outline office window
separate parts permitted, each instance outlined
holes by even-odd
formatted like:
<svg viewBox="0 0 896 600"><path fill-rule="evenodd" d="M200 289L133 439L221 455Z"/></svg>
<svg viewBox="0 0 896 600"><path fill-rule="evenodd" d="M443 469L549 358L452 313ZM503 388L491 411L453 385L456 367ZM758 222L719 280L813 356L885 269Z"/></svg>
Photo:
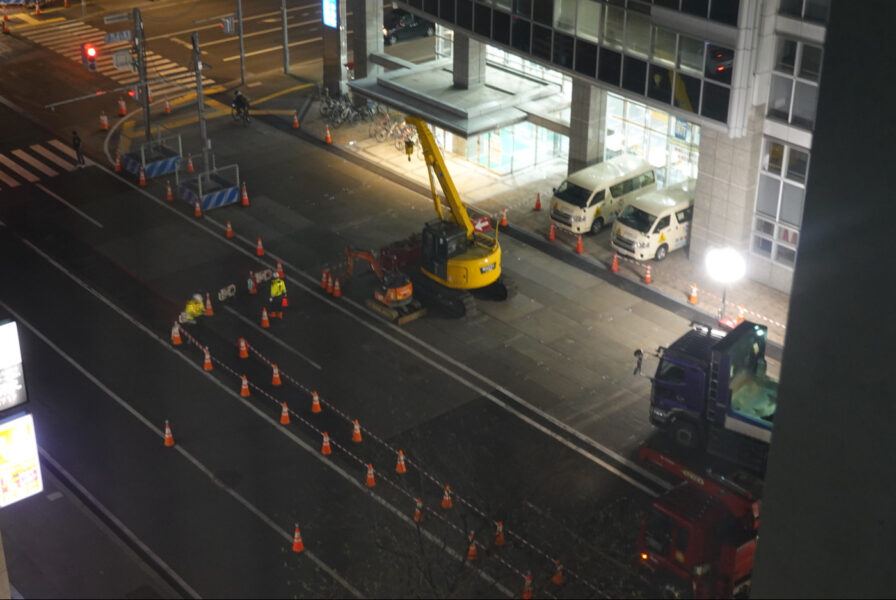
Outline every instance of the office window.
<svg viewBox="0 0 896 600"><path fill-rule="evenodd" d="M531 18L532 4L532 0L513 0L512 4L514 9L512 9L513 15L529 19Z"/></svg>
<svg viewBox="0 0 896 600"><path fill-rule="evenodd" d="M626 49L629 53L643 58L647 58L650 47L650 23L648 17L630 11L626 20Z"/></svg>
<svg viewBox="0 0 896 600"><path fill-rule="evenodd" d="M532 43L531 54L536 57L551 61L552 34L552 29L535 24L533 24L532 31Z"/></svg>
<svg viewBox="0 0 896 600"><path fill-rule="evenodd" d="M455 21L460 28L472 31L473 23L473 4L471 0L457 0L456 15L456 21Z"/></svg>
<svg viewBox="0 0 896 600"><path fill-rule="evenodd" d="M608 5L605 20L604 44L614 49L622 49L624 40L624 24L625 14L623 9Z"/></svg>
<svg viewBox="0 0 896 600"><path fill-rule="evenodd" d="M596 76L597 58L597 45L579 39L576 40L575 67L576 71L590 77Z"/></svg>
<svg viewBox="0 0 896 600"><path fill-rule="evenodd" d="M687 37L683 35L679 37L679 47L678 51L679 59L679 68L684 71L696 75L702 75L704 68L704 49L705 45L702 41Z"/></svg>
<svg viewBox="0 0 896 600"><path fill-rule="evenodd" d="M732 26L737 26L737 21L739 10L739 0L712 0L710 8L709 20L720 22Z"/></svg>
<svg viewBox="0 0 896 600"><path fill-rule="evenodd" d="M491 36L491 8L477 4L475 5L474 22L474 32L482 36L490 38Z"/></svg>
<svg viewBox="0 0 896 600"><path fill-rule="evenodd" d="M671 103L672 83L673 72L669 69L655 65L650 65L648 80L648 97L667 103Z"/></svg>
<svg viewBox="0 0 896 600"><path fill-rule="evenodd" d="M455 22L455 0L440 0L439 12L439 16L443 19L447 20L451 22Z"/></svg>
<svg viewBox="0 0 896 600"><path fill-rule="evenodd" d="M530 33L531 25L529 21L517 18L512 21L512 32L511 43L512 47L528 55L530 48Z"/></svg>
<svg viewBox="0 0 896 600"><path fill-rule="evenodd" d="M533 4L532 9L532 20L537 23L550 27L553 23L554 11L554 2L560 0L537 0L531 4Z"/></svg>
<svg viewBox="0 0 896 600"><path fill-rule="evenodd" d="M439 0L424 0L423 6L423 10L428 13L434 15L438 15L438 8Z"/></svg>
<svg viewBox="0 0 896 600"><path fill-rule="evenodd" d="M681 73L676 73L676 83L673 96L673 104L677 107L694 113L698 113L701 85L701 80Z"/></svg>
<svg viewBox="0 0 896 600"><path fill-rule="evenodd" d="M730 96L730 89L704 81L703 88L703 95L700 110L700 114L718 121L727 122L728 107Z"/></svg>
<svg viewBox="0 0 896 600"><path fill-rule="evenodd" d="M654 28L653 37L653 47L651 56L654 62L661 63L669 67L674 67L675 63L676 43L676 34L671 31L659 28Z"/></svg>
<svg viewBox="0 0 896 600"><path fill-rule="evenodd" d="M703 18L707 18L709 10L709 0L682 0L681 9L682 12Z"/></svg>
<svg viewBox="0 0 896 600"><path fill-rule="evenodd" d="M808 173L809 151L767 137L764 141L759 184L757 190L753 230L753 241L751 245L753 253L788 267L794 267L805 198L805 183Z"/></svg>
<svg viewBox="0 0 896 600"><path fill-rule="evenodd" d="M601 16L603 5L593 0L579 0L577 15L577 26L576 33L579 38L586 39L595 42L600 41L600 27L602 22Z"/></svg>
<svg viewBox="0 0 896 600"><path fill-rule="evenodd" d="M821 24L825 24L828 19L830 0L780 0L779 14L790 17Z"/></svg>
<svg viewBox="0 0 896 600"><path fill-rule="evenodd" d="M493 20L492 27L493 29L492 38L495 42L507 45L510 45L510 27L511 19L509 14L495 10L493 14Z"/></svg>
<svg viewBox="0 0 896 600"><path fill-rule="evenodd" d="M647 66L646 62L626 55L623 60L623 80L622 87L630 91L643 95L645 92L645 87L647 70Z"/></svg>
<svg viewBox="0 0 896 600"><path fill-rule="evenodd" d="M708 44L706 50L706 64L704 72L704 78L723 83L730 84L734 57L734 50L713 44Z"/></svg>
<svg viewBox="0 0 896 600"><path fill-rule="evenodd" d="M786 38L779 38L776 50L776 59L772 74L767 111L767 115L783 120L791 124L811 130L814 126L817 105L818 87L822 57L821 48Z"/></svg>
<svg viewBox="0 0 896 600"><path fill-rule="evenodd" d="M599 50L598 69L598 79L603 82L619 87L621 80L621 64L622 54L609 49L601 47Z"/></svg>
<svg viewBox="0 0 896 600"><path fill-rule="evenodd" d="M555 0L554 5L554 20L553 18L554 29L571 33L575 33L577 13L578 0Z"/></svg>
<svg viewBox="0 0 896 600"><path fill-rule="evenodd" d="M553 63L559 66L571 69L573 65L574 39L572 36L566 35L555 31L553 46Z"/></svg>

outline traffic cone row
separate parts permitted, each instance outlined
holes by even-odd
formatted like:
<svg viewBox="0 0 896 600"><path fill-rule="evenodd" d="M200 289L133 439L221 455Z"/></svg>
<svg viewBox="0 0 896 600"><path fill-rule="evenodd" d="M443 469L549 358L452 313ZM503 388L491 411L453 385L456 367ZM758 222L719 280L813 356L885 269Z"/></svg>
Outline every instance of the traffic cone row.
<svg viewBox="0 0 896 600"><path fill-rule="evenodd" d="M171 429L168 420L165 420L164 437L164 445L167 447L171 447L175 445L175 443Z"/></svg>
<svg viewBox="0 0 896 600"><path fill-rule="evenodd" d="M321 451L322 455L332 455L332 450L330 444L329 438L327 432L323 432L323 439Z"/></svg>
<svg viewBox="0 0 896 600"><path fill-rule="evenodd" d="M362 436L359 424L359 420L355 419L352 434L352 442L358 443L362 442Z"/></svg>
<svg viewBox="0 0 896 600"><path fill-rule="evenodd" d="M333 297L338 298L342 296L339 279L337 277L334 282Z"/></svg>
<svg viewBox="0 0 896 600"><path fill-rule="evenodd" d="M259 256L263 256L264 254L264 249L262 243L262 238L258 236L256 250L256 255Z"/></svg>
<svg viewBox="0 0 896 600"><path fill-rule="evenodd" d="M100 126L102 131L107 131L109 130L109 126L108 119L104 111L101 111L100 118Z"/></svg>
<svg viewBox="0 0 896 600"><path fill-rule="evenodd" d="M292 128L295 129L299 129L300 127L297 111L296 109L294 112L292 123Z"/></svg>
<svg viewBox="0 0 896 600"><path fill-rule="evenodd" d="M242 397L246 397L250 396L250 391L247 378L244 374L241 377L241 387L240 394Z"/></svg>
<svg viewBox="0 0 896 600"><path fill-rule="evenodd" d="M234 233L230 220L228 220L226 225L226 229L225 234L226 238L233 238L235 234Z"/></svg>
<svg viewBox="0 0 896 600"><path fill-rule="evenodd" d="M243 359L248 358L248 346L247 341L243 338L239 338L238 344L239 350L239 357Z"/></svg>
<svg viewBox="0 0 896 600"><path fill-rule="evenodd" d="M445 489L441 503L441 507L446 510L453 508L453 504L450 493L450 486L446 485Z"/></svg>
<svg viewBox="0 0 896 600"><path fill-rule="evenodd" d="M404 458L403 451L399 449L398 456L397 460L396 469L395 469L398 474L405 474L407 471Z"/></svg>
<svg viewBox="0 0 896 600"><path fill-rule="evenodd" d="M279 372L279 370L276 364L273 365L272 382L272 386L282 386L282 381Z"/></svg>
<svg viewBox="0 0 896 600"><path fill-rule="evenodd" d="M365 484L368 487L375 487L376 483L374 473L373 465L369 463L368 466Z"/></svg>
<svg viewBox="0 0 896 600"><path fill-rule="evenodd" d="M280 419L280 423L284 425L290 424L290 420L288 407L286 402L282 402L282 409Z"/></svg>
<svg viewBox="0 0 896 600"><path fill-rule="evenodd" d="M172 328L171 335L172 344L176 346L181 345L182 341L180 334L180 329L179 324L175 323Z"/></svg>
<svg viewBox="0 0 896 600"><path fill-rule="evenodd" d="M169 181L166 181L166 201L171 203L174 199L173 190L170 183L170 179Z"/></svg>
<svg viewBox="0 0 896 600"><path fill-rule="evenodd" d="M209 347L204 347L204 362L203 367L205 371L209 371L213 370L213 366L208 348Z"/></svg>
<svg viewBox="0 0 896 600"><path fill-rule="evenodd" d="M245 182L242 183L241 200L241 204L244 208L250 206L250 203Z"/></svg>
<svg viewBox="0 0 896 600"><path fill-rule="evenodd" d="M210 294L206 293L205 312L205 316L209 317L214 316L214 313L210 298Z"/></svg>
<svg viewBox="0 0 896 600"><path fill-rule="evenodd" d="M318 392L313 390L312 395L312 401L311 412L315 414L321 413L322 411L319 399Z"/></svg>
<svg viewBox="0 0 896 600"><path fill-rule="evenodd" d="M263 308L263 310L261 320L261 327L264 328L268 328L270 327L270 323L266 309L267 308Z"/></svg>
<svg viewBox="0 0 896 600"><path fill-rule="evenodd" d="M467 555L467 561L473 562L478 559L478 553L474 539L474 532L471 531L468 537L469 543Z"/></svg>
<svg viewBox="0 0 896 600"><path fill-rule="evenodd" d="M692 283L691 286L688 301L691 304L698 304L698 289L695 283Z"/></svg>
<svg viewBox="0 0 896 600"><path fill-rule="evenodd" d="M329 271L325 267L322 271L320 287L326 291L328 287L328 283Z"/></svg>

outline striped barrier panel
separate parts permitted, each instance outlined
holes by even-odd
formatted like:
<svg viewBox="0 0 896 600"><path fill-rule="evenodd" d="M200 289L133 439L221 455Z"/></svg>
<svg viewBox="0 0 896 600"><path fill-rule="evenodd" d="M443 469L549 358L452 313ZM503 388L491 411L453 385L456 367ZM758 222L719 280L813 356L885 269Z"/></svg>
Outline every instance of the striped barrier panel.
<svg viewBox="0 0 896 600"><path fill-rule="evenodd" d="M238 186L222 189L203 195L200 205L202 210L205 211L235 203L239 200L240 190Z"/></svg>
<svg viewBox="0 0 896 600"><path fill-rule="evenodd" d="M122 156L122 168L133 175L138 175L140 169L142 165L140 155L137 153L127 153Z"/></svg>
<svg viewBox="0 0 896 600"><path fill-rule="evenodd" d="M182 159L179 155L169 158L149 163L145 166L145 173L147 177L155 177L179 170Z"/></svg>

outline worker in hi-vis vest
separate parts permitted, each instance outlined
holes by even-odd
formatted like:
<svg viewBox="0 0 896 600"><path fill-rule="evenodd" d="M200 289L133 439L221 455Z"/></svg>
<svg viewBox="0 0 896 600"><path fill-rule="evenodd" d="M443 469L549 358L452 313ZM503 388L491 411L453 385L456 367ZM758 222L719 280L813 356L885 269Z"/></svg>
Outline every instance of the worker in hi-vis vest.
<svg viewBox="0 0 896 600"><path fill-rule="evenodd" d="M184 312L185 318L185 323L195 323L195 319L205 313L205 308L201 294L195 294L187 301Z"/></svg>
<svg viewBox="0 0 896 600"><path fill-rule="evenodd" d="M278 305L282 308L288 307L287 292L285 283L278 273L273 272L270 287L270 304L274 307ZM278 315L272 311L271 316L278 316L282 319L282 309Z"/></svg>

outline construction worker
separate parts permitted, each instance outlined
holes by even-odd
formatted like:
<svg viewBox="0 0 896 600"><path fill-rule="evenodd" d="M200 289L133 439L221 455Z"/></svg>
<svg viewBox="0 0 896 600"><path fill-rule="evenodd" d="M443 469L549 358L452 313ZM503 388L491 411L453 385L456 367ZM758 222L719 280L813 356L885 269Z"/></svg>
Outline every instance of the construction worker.
<svg viewBox="0 0 896 600"><path fill-rule="evenodd" d="M187 301L183 315L186 319L182 319L185 323L190 324L195 323L196 318L203 315L205 311L205 307L202 296L199 293L195 294Z"/></svg>
<svg viewBox="0 0 896 600"><path fill-rule="evenodd" d="M279 277L279 273L273 271L270 287L270 302L273 307L278 305L282 308L288 306L286 286L282 278ZM279 315L282 319L282 309ZM271 315L276 315L272 310Z"/></svg>

